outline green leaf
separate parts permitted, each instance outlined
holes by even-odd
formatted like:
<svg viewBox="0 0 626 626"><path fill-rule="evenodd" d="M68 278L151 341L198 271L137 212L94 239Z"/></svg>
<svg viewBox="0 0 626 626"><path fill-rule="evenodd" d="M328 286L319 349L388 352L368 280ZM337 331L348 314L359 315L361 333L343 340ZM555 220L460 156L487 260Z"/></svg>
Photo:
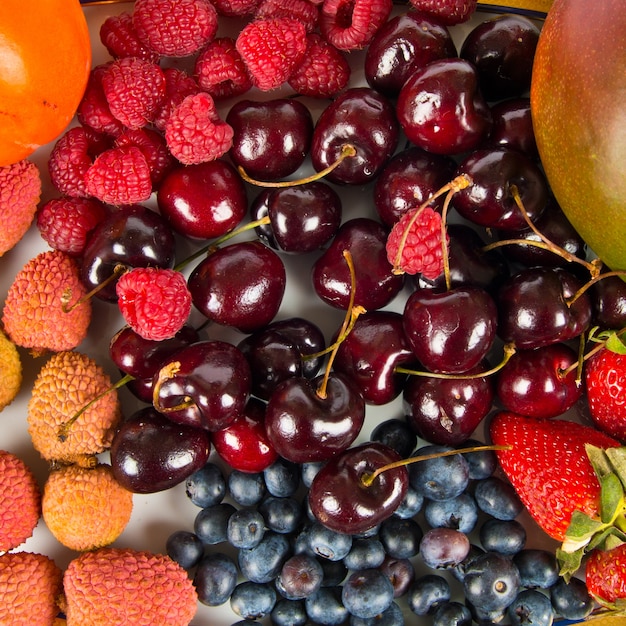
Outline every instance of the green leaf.
<svg viewBox="0 0 626 626"><path fill-rule="evenodd" d="M622 337L616 332L612 332L608 338L605 345L607 349L618 354L622 355L626 354L626 343Z"/></svg>
<svg viewBox="0 0 626 626"><path fill-rule="evenodd" d="M612 522L616 515L624 509L624 493L622 484L617 474L612 472L605 475L600 478L601 490L601 500L600 504L601 520L606 524Z"/></svg>
<svg viewBox="0 0 626 626"><path fill-rule="evenodd" d="M611 464L615 472L620 479L625 489L626 487L626 447L616 447L614 448L606 448L605 453Z"/></svg>
<svg viewBox="0 0 626 626"><path fill-rule="evenodd" d="M600 479L604 476L612 472L614 468L605 450L599 447L589 444L585 444L586 453L598 478Z"/></svg>
<svg viewBox="0 0 626 626"><path fill-rule="evenodd" d="M596 533L604 528L604 524L599 520L595 519L577 510L573 512L561 549L565 552L575 552L580 549L585 547Z"/></svg>
<svg viewBox="0 0 626 626"><path fill-rule="evenodd" d="M607 549L614 544L620 544L626 542L626 536L623 531L613 526L609 526L593 536L585 549L587 553L596 548Z"/></svg>
<svg viewBox="0 0 626 626"><path fill-rule="evenodd" d="M584 549L582 548L573 552L564 552L561 548L557 548L556 552L556 556L560 569L559 574L564 578L565 582L569 582L572 577L580 568L584 554Z"/></svg>

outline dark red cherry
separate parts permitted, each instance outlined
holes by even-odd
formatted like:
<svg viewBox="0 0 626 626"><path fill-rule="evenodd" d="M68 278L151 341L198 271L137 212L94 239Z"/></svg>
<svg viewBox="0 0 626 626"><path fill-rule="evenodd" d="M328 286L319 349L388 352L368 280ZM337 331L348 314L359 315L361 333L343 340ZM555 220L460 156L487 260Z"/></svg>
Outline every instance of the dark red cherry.
<svg viewBox="0 0 626 626"><path fill-rule="evenodd" d="M243 411L249 397L251 385L250 367L243 353L235 346L223 341L215 340L208 340L195 343L180 350L167 360L155 375L153 384L155 390L154 407L174 422L205 428L210 431L216 431L227 426Z"/></svg>
<svg viewBox="0 0 626 626"><path fill-rule="evenodd" d="M435 60L457 56L457 51L449 30L446 26L426 15L418 12L408 12L391 18L379 28L367 48L365 56L364 67L365 78L370 87L389 97L396 97L402 86L413 72Z"/></svg>
<svg viewBox="0 0 626 626"><path fill-rule="evenodd" d="M334 370L342 373L356 384L368 404L381 405L391 401L400 394L407 376L395 373L395 367L414 361L414 356L405 336L401 314L390 311L370 311L360 316L347 337L340 345L333 362Z"/></svg>
<svg viewBox="0 0 626 626"><path fill-rule="evenodd" d="M308 501L311 512L323 525L337 532L351 534L361 533L376 526L393 514L403 500L408 490L409 481L407 467L399 467L387 470L379 474L371 484L367 484L367 477L374 471L391 463L402 460L399 454L392 448L378 442L370 442L349 449L327 462L316 475L309 490Z"/></svg>
<svg viewBox="0 0 626 626"><path fill-rule="evenodd" d="M346 146L352 146L356 151L355 155L348 157L325 178L331 182L357 185L369 182L377 175L396 149L399 136L399 128L393 106L385 97L368 87L353 87L344 91L322 111L315 126L311 146L311 159L314 169L318 172L336 163Z"/></svg>
<svg viewBox="0 0 626 626"><path fill-rule="evenodd" d="M309 150L314 125L312 116L309 110L301 101L291 98L279 98L265 101L242 100L234 104L228 112L225 121L234 129L233 142L229 155L235 165L243 168L248 176L264 181L280 179L293 173L301 166Z"/></svg>
<svg viewBox="0 0 626 626"><path fill-rule="evenodd" d="M247 241L228 245L212 253L197 265L189 277L188 284L194 305L209 319L221 325L233 327L247 334L263 327L272 321L281 305L286 285L286 272L284 264L277 254L259 241Z"/></svg>
<svg viewBox="0 0 626 626"><path fill-rule="evenodd" d="M593 322L603 328L617 330L626 327L626 282L618 276L608 276L595 283L590 289L590 296L592 300L593 308ZM610 271L606 266L601 269L603 273Z"/></svg>
<svg viewBox="0 0 626 626"><path fill-rule="evenodd" d="M527 156L533 159L538 158L538 152L534 132L530 107L530 99L526 97L519 97L500 101L494 104L491 108L493 123L488 143L492 145L498 145L521 151Z"/></svg>
<svg viewBox="0 0 626 626"><path fill-rule="evenodd" d="M450 157L442 155L431 154L417 147L410 147L396 154L383 169L377 178L374 186L373 197L376 210L382 222L389 227L393 226L408 209L421 205L433 194L453 179L457 166L456 162ZM440 196L431 206L438 209L443 205L444 197Z"/></svg>
<svg viewBox="0 0 626 626"><path fill-rule="evenodd" d="M116 279L111 280L119 266L130 268L137 267L152 267L169 268L173 267L175 256L175 239L170 227L158 213L142 205L128 205L120 208L112 212L93 230L85 248L81 265L81 278L89 290L101 287L96 294L98 298L112 302L117 302ZM102 286L107 280L111 281Z"/></svg>
<svg viewBox="0 0 626 626"><path fill-rule="evenodd" d="M227 426L211 434L211 440L214 448L221 458L233 469L244 472L261 472L272 464L278 459L278 455L267 437L264 420L265 416L265 403L252 397L246 405L242 414L238 416Z"/></svg>
<svg viewBox="0 0 626 626"><path fill-rule="evenodd" d="M145 407L122 422L113 439L110 451L112 472L119 484L134 493L152 493L162 491L181 483L193 473L205 465L211 449L209 435L206 430L182 424L176 424L159 413L152 407Z"/></svg>
<svg viewBox="0 0 626 626"><path fill-rule="evenodd" d="M492 123L491 112L479 89L477 72L470 63L462 59L452 58L435 61L412 73L404 84L399 93L396 108L398 120L408 139L415 145L433 153L451 155L462 153L476 148L488 134Z"/></svg>
<svg viewBox="0 0 626 626"><path fill-rule="evenodd" d="M578 354L566 344L557 343L537 348L517 351L497 374L497 391L498 397L504 408L530 417L543 418L551 418L563 414L577 402L583 393L582 385L578 384L576 366L565 375L565 371L578 362Z"/></svg>
<svg viewBox="0 0 626 626"><path fill-rule="evenodd" d="M349 268L344 257L344 250L350 251L353 260L356 277L355 304L362 306L367 310L379 309L391 302L400 291L404 283L403 275L393 274L391 265L387 259L386 249L387 231L380 223L369 218L360 217L344 222L330 245L316 261L312 269L312 280L315 291L319 297L327 303L338 308L347 309L350 303L351 277Z"/></svg>
<svg viewBox="0 0 626 626"><path fill-rule="evenodd" d="M274 391L268 403L265 420L268 437L271 443L280 456L292 462L301 463L316 461L325 461L346 449L353 443L359 434L363 425L365 416L365 401L353 383L344 375L337 373L331 373L323 395L319 393L323 375L311 380L303 378L290 378L281 383Z"/></svg>
<svg viewBox="0 0 626 626"><path fill-rule="evenodd" d="M226 161L220 159L192 165L178 165L167 174L161 185L157 194L157 202L160 213L176 232L193 239L210 239L219 237L236 227L247 213L247 195L244 183L234 167Z"/></svg>
<svg viewBox="0 0 626 626"><path fill-rule="evenodd" d="M408 423L417 435L430 443L449 446L457 446L470 438L472 434L490 411L495 397L494 380L489 376L474 378L441 379L422 376L411 376L404 389L403 404ZM487 366L483 364L467 372L473 375L487 370Z"/></svg>
<svg viewBox="0 0 626 626"><path fill-rule="evenodd" d="M419 289L412 293L406 301L403 316L405 333L416 357L423 366L432 372L462 373L479 365L489 352L496 336L497 310L493 298L483 289L471 286L457 288L444 292L439 292L429 289Z"/></svg>

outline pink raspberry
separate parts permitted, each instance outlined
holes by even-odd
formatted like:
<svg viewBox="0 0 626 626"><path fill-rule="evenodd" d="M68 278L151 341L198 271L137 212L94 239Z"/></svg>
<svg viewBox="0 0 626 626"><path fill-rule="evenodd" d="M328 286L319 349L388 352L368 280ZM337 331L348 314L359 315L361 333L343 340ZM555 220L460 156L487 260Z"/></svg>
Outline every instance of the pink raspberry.
<svg viewBox="0 0 626 626"><path fill-rule="evenodd" d="M59 250L73 256L80 256L84 250L88 237L93 230L106 216L108 212L104 204L94 198L78 198L62 197L52 199L43 204L38 210L36 223L42 237L52 249Z"/></svg>
<svg viewBox="0 0 626 626"><path fill-rule="evenodd" d="M323 36L338 49L347 51L361 49L367 46L376 32L387 20L393 7L393 0L325 0L322 6L320 18L320 30Z"/></svg>
<svg viewBox="0 0 626 626"><path fill-rule="evenodd" d="M222 99L242 95L252 87L252 81L242 58L235 46L235 40L229 37L222 37L215 39L204 48L197 58L195 64L195 73L199 86L215 99Z"/></svg>
<svg viewBox="0 0 626 626"><path fill-rule="evenodd" d="M131 13L124 12L117 15L113 15L109 17L102 23L99 34L102 43L113 58L136 57L156 64L160 58L159 54L145 46L138 38L133 26Z"/></svg>
<svg viewBox="0 0 626 626"><path fill-rule="evenodd" d="M388 260L393 267L394 273L422 274L425 278L433 280L439 276L444 270L442 239L442 215L428 206L407 210L394 225L388 237L386 248ZM446 232L446 242L448 237Z"/></svg>
<svg viewBox="0 0 626 626"><path fill-rule="evenodd" d="M102 77L102 87L111 112L126 128L141 128L153 119L166 95L165 77L162 70L157 64L134 57L126 57L114 61L107 68Z"/></svg>
<svg viewBox="0 0 626 626"><path fill-rule="evenodd" d="M88 197L84 178L87 171L92 164L94 157L109 146L109 139L88 128L78 126L69 129L57 140L51 152L48 163L48 168L52 185L62 194L73 197Z"/></svg>
<svg viewBox="0 0 626 626"><path fill-rule="evenodd" d="M140 41L149 48L161 55L173 57L184 57L194 54L215 37L218 26L218 17L216 9L209 0L136 0L133 12L133 25Z"/></svg>
<svg viewBox="0 0 626 626"><path fill-rule="evenodd" d="M98 156L86 173L85 177L87 193L105 203L117 206L141 202L146 200L150 197L152 190L152 184L150 176L150 168L146 159L141 150L136 145L108 149Z"/></svg>
<svg viewBox="0 0 626 626"><path fill-rule="evenodd" d="M166 126L165 135L167 144L170 151L180 162L187 165L210 161L223 156L232 146L233 130L230 125L220 119L213 100L209 94L202 92L195 95L188 96L183 101L171 114Z"/></svg>
<svg viewBox="0 0 626 626"><path fill-rule="evenodd" d="M293 18L299 20L305 25L307 32L313 32L317 25L319 17L319 8L308 0L262 0L255 13L255 19L267 19L287 17Z"/></svg>
<svg viewBox="0 0 626 626"><path fill-rule="evenodd" d="M263 91L269 91L284 84L293 70L303 58L306 50L306 29L303 23L295 19L289 18L277 18L265 20L256 20L246 25L240 32L236 41L236 47L243 59L251 76L253 84Z"/></svg>
<svg viewBox="0 0 626 626"><path fill-rule="evenodd" d="M312 33L307 36L307 49L303 60L294 70L289 77L288 83L298 94L316 98L331 98L347 86L351 73L350 66L344 54L316 33Z"/></svg>
<svg viewBox="0 0 626 626"><path fill-rule="evenodd" d="M167 122L172 111L189 95L194 95L202 91L194 78L188 75L184 70L176 68L165 68L163 71L165 78L166 90L166 94L154 118L153 123L160 131L164 132Z"/></svg>
<svg viewBox="0 0 626 626"><path fill-rule="evenodd" d="M139 148L145 157L149 167L153 190L157 189L159 184L165 175L171 168L175 164L175 160L169 151L164 136L159 132L155 130L147 128L140 129L130 129L121 134L115 141L115 147L134 146Z"/></svg>
<svg viewBox="0 0 626 626"><path fill-rule="evenodd" d="M126 322L140 336L148 340L160 341L172 337L180 330L187 320L191 310L192 300L185 277L175 269L147 268L135 268L122 275L117 281L116 288L119 309Z"/></svg>
<svg viewBox="0 0 626 626"><path fill-rule="evenodd" d="M250 15L253 15L260 1L261 0L213 0L213 3L217 10L218 14L229 17L242 17Z"/></svg>
<svg viewBox="0 0 626 626"><path fill-rule="evenodd" d="M112 114L102 86L102 78L111 62L94 67L91 71L85 91L77 110L77 119L82 125L90 128L98 132L113 136L117 136L124 128L124 124Z"/></svg>
<svg viewBox="0 0 626 626"><path fill-rule="evenodd" d="M454 25L468 21L475 11L477 6L477 0L410 0L410 4L416 9L437 19L446 25Z"/></svg>

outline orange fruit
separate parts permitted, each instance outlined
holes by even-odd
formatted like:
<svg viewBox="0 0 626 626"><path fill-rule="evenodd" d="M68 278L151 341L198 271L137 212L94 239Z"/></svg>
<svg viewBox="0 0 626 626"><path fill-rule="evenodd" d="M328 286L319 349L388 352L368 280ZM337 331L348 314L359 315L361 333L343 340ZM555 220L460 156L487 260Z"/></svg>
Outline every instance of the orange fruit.
<svg viewBox="0 0 626 626"><path fill-rule="evenodd" d="M91 47L88 27L79 0L0 0L0 166L10 165L27 157L42 145L49 143L60 135L72 120L85 89L91 65Z"/></svg>

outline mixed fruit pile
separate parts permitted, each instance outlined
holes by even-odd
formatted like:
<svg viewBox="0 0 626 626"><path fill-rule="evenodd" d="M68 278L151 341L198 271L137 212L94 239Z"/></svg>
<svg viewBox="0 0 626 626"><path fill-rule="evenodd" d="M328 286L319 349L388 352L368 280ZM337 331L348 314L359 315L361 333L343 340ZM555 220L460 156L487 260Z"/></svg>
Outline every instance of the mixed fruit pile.
<svg viewBox="0 0 626 626"><path fill-rule="evenodd" d="M2 307L0 338L0 412L24 392L24 359L37 363L25 420L33 449L50 467L43 485L15 451L0 451L0 623L190 625L199 608L229 606L238 624L402 625L418 618L436 626L502 623L549 625L560 619L623 620L626 573L626 282L590 250L555 197L540 161L529 96L541 30L538 22L516 13L479 17L475 1L307 0L138 0L108 14L98 33L109 59L88 69L73 123L52 143L45 172L0 132L0 255L10 259L34 229L47 247L12 276ZM157 553L116 546L133 516L133 498L181 488L197 510L192 527L173 532ZM51 557L22 549L41 519L60 545L77 554L63 571ZM104 316L117 325L106 355L91 356L84 348ZM531 547L526 540L529 522L554 548ZM472 23L460 42L455 28ZM92 59L88 45L76 63Z"/></svg>

